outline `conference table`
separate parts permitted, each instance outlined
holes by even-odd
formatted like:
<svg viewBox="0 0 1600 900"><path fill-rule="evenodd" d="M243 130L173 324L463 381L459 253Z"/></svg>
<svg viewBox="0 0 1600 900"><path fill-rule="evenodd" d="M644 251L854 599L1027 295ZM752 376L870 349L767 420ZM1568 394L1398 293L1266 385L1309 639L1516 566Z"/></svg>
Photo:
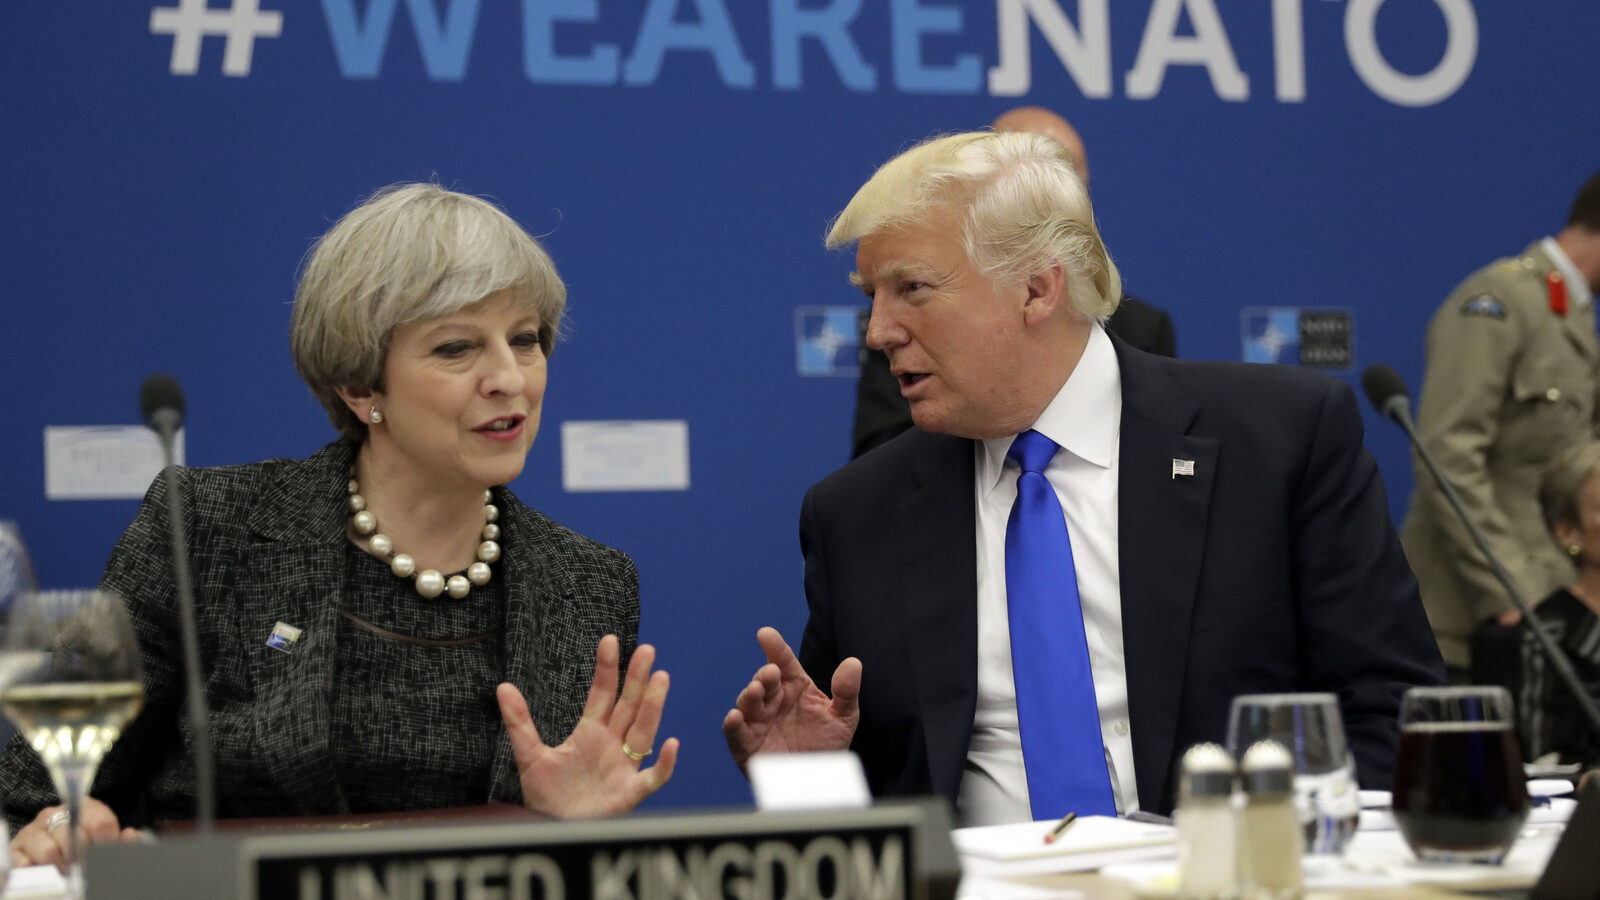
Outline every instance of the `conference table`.
<svg viewBox="0 0 1600 900"><path fill-rule="evenodd" d="M750 812L641 816L609 822L551 824L519 825L502 814L484 815L479 825L437 824L410 829L409 834L446 843L473 829L523 829L529 849L552 849L551 835L564 842L583 833L627 841L632 834L651 840L717 839L728 834L845 835L873 819L917 827L936 838L908 856L905 897L947 900L956 867L940 875L941 855L959 861L959 885L953 889L955 900L1054 900L1177 896L1176 843L1157 840L1133 852L1104 854L1091 861L1072 853L1011 858L984 849L1011 844L1034 846L1053 823L1028 823L984 829L948 829L947 813L935 804L923 804L920 813L879 806L864 810L819 811L804 815ZM1432 898L1521 894L1534 885L1547 863L1576 804L1569 798L1557 798L1533 811L1503 865L1428 866L1417 862L1384 810L1364 810L1361 826L1341 857L1304 857L1307 897L1359 896L1365 898L1406 897ZM52 867L32 867L11 873L0 900L55 900L64 896L62 880ZM278 828L265 832L305 846L334 842L344 831ZM192 837L180 836L160 840L169 846L109 848L112 855L150 851L152 858ZM409 833L402 825L366 832L367 843ZM181 859L146 864L145 876L186 865ZM90 896L114 898L124 894L93 887ZM151 896L150 891L133 891L129 896ZM1088 860L1095 869L1076 872ZM1145 826L1159 836L1162 826ZM698 900L721 900L715 893ZM833 900L860 900L844 895Z"/></svg>
<svg viewBox="0 0 1600 900"><path fill-rule="evenodd" d="M1560 822L1526 825L1507 859L1500 866L1472 865L1430 866L1418 863L1396 830L1359 831L1341 857L1303 857L1306 897L1359 896L1365 898L1404 897L1432 898L1483 895L1520 895L1535 885L1562 833ZM1140 861L1113 864L1091 872L1001 871L987 861L963 857L963 878L956 900L1064 900L1077 896L1110 900L1141 897L1176 897L1178 884L1175 855L1170 854Z"/></svg>

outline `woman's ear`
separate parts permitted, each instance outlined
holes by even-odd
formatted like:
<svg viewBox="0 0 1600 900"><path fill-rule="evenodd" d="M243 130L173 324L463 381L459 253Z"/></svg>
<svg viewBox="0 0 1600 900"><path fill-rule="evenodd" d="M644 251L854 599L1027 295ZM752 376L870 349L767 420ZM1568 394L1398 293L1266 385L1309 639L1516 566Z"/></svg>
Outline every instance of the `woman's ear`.
<svg viewBox="0 0 1600 900"><path fill-rule="evenodd" d="M377 397L373 389L350 386L342 386L335 389L347 407L358 420L364 423L370 421L371 412L377 405Z"/></svg>
<svg viewBox="0 0 1600 900"><path fill-rule="evenodd" d="M1564 550L1569 547L1581 544L1582 531L1571 523L1557 522L1552 527L1552 532L1557 542Z"/></svg>

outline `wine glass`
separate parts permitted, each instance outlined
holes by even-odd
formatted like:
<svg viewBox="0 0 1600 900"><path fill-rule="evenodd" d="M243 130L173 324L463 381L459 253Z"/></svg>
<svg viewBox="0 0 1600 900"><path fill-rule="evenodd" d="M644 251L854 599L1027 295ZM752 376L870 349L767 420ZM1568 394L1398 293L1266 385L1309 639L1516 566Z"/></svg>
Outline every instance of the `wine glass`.
<svg viewBox="0 0 1600 900"><path fill-rule="evenodd" d="M68 897L82 897L82 856L78 832L82 802L102 757L141 707L144 693L137 643L120 596L103 590L33 591L23 595L13 608L0 654L6 677L0 688L0 706L33 747L50 773L69 813L66 856Z"/></svg>
<svg viewBox="0 0 1600 900"><path fill-rule="evenodd" d="M1415 854L1424 862L1457 862L1500 863L1515 841L1530 808L1509 693L1498 686L1463 686L1455 687L1419 687L1408 690L1402 701L1400 742L1395 772L1392 805L1397 826Z"/></svg>
<svg viewBox="0 0 1600 900"><path fill-rule="evenodd" d="M1342 853L1353 836L1359 820L1360 804L1353 757L1347 745L1336 695L1329 693L1247 694L1233 699L1227 731L1228 748L1238 758L1259 740L1274 739L1288 749L1294 760L1294 802L1303 829L1307 852L1332 856Z"/></svg>
<svg viewBox="0 0 1600 900"><path fill-rule="evenodd" d="M30 559L16 523L0 519L0 645L3 645L4 623L20 597L32 592L36 586ZM0 888L4 885L9 875L10 853L2 853L0 857ZM10 741L13 730L0 721L0 747ZM9 682L4 665L4 655L0 653L0 688Z"/></svg>

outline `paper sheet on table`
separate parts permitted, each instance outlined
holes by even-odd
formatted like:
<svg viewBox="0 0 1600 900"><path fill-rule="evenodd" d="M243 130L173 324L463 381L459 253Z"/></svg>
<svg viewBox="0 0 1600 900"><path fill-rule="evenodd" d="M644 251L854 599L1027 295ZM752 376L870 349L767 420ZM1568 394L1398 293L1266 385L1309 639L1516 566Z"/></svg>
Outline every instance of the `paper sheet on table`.
<svg viewBox="0 0 1600 900"><path fill-rule="evenodd" d="M46 900L46 898L60 898L65 896L65 881L54 865L42 865L13 869L6 878L4 890L0 896L7 900Z"/></svg>
<svg viewBox="0 0 1600 900"><path fill-rule="evenodd" d="M1531 826L1557 824L1565 823L1571 816L1577 805L1577 801L1570 798L1560 797L1551 797L1547 802L1533 807L1524 825ZM1359 831L1376 831L1395 830L1397 826L1391 809L1364 809L1360 811Z"/></svg>
<svg viewBox="0 0 1600 900"><path fill-rule="evenodd" d="M964 862L970 862L987 871L1001 865L1009 871L1020 865L1031 872L1059 872L1088 871L1112 863L1176 854L1176 831L1175 827L1104 816L1079 817L1054 843L1045 843L1044 838L1057 824L1053 821L1044 821L958 829L952 832L953 841Z"/></svg>

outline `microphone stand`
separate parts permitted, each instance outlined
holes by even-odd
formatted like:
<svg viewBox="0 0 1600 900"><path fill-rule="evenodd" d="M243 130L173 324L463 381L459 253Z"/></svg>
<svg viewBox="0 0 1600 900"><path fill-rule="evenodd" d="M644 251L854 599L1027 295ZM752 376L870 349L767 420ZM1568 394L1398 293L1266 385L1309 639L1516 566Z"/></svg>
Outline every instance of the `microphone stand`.
<svg viewBox="0 0 1600 900"><path fill-rule="evenodd" d="M1560 680L1577 702L1593 735L1600 741L1600 706L1588 695L1567 657L1534 614L1531 606L1515 585L1509 573L1491 550L1486 539L1468 514L1460 497L1418 435L1410 416L1408 399L1401 393L1384 402L1379 411L1397 423L1405 432L1457 516L1466 527L1476 546L1522 616L1523 625L1534 635L1543 655L1556 672Z"/></svg>
<svg viewBox="0 0 1600 900"><path fill-rule="evenodd" d="M169 408L156 411L150 418L150 423L160 436L165 463L163 468L174 552L174 576L179 608L188 714L191 722L196 787L196 825L198 833L208 836L214 829L216 800L213 756L210 738L204 687L200 678L200 664L193 590L187 555L187 537L174 456L174 436L180 413Z"/></svg>

